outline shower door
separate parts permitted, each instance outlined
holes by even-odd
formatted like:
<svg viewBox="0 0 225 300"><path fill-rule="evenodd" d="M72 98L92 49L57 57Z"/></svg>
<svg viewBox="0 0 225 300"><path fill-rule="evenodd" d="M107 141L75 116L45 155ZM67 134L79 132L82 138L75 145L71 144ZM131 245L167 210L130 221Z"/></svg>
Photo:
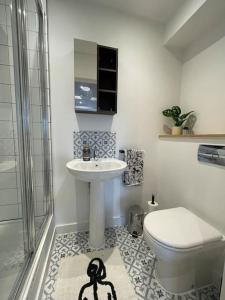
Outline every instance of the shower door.
<svg viewBox="0 0 225 300"><path fill-rule="evenodd" d="M42 1L30 0L26 0L26 3L24 0L24 9L26 17L26 40L27 48L24 50L28 53L29 95L29 100L30 110L29 114L30 128L30 136L32 164L33 191L34 209L35 244L37 243L41 235L44 224L51 210L51 168L50 145L50 111L48 75L48 66L47 62L48 58L47 45L47 24Z"/></svg>
<svg viewBox="0 0 225 300"><path fill-rule="evenodd" d="M9 298L14 293L16 283L21 273L26 266L30 256L28 252L28 236L26 227L24 222L25 216L22 206L22 201L23 187L21 183L21 178L22 170L19 157L19 148L16 106L17 99L15 89L14 67L15 63L13 57L12 26L10 13L12 8L3 1L0 1L0 298L4 300Z"/></svg>
<svg viewBox="0 0 225 300"><path fill-rule="evenodd" d="M51 170L50 108L48 78L48 59L46 10L44 1L26 0L0 0L0 286L1 300L15 299L22 286L40 240L48 218L52 213Z"/></svg>

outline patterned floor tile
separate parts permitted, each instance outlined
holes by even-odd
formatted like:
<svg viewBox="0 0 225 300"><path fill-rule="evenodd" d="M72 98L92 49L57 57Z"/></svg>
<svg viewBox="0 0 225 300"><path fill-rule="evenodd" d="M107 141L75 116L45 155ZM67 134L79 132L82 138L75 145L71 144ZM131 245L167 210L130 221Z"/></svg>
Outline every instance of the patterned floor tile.
<svg viewBox="0 0 225 300"><path fill-rule="evenodd" d="M155 256L142 237L134 238L130 235L124 225L119 227L105 229L105 248L109 248L117 246L119 248L124 264L137 295L137 300L219 300L218 288L210 286L199 290L194 290L184 294L176 295L168 292L160 285L155 276ZM63 257L79 255L80 254L96 250L96 249L90 247L88 241L88 232L77 232L79 233L58 234L56 237L52 253L47 278L46 276L44 291L42 296L42 300L54 300L54 294L60 261Z"/></svg>

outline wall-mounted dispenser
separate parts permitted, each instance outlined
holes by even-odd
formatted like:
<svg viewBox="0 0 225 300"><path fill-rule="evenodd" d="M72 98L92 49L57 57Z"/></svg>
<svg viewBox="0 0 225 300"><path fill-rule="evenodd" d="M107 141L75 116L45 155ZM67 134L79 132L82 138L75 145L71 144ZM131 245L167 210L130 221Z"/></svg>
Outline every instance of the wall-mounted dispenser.
<svg viewBox="0 0 225 300"><path fill-rule="evenodd" d="M200 145L198 151L198 159L199 161L213 164L225 166L225 146L211 145Z"/></svg>

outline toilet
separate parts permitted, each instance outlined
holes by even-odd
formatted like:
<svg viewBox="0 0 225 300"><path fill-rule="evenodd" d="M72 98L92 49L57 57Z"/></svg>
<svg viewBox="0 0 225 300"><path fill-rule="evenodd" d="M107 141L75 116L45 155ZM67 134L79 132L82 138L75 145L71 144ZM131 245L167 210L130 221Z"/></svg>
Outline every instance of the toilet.
<svg viewBox="0 0 225 300"><path fill-rule="evenodd" d="M221 281L223 270L225 243L225 237L218 230L184 207L179 207L170 209L160 210L149 213L144 220L144 237L147 243L156 256L156 264L155 266L156 276L160 284L168 291L174 293L182 293L195 288L199 288L209 284L219 284Z"/></svg>

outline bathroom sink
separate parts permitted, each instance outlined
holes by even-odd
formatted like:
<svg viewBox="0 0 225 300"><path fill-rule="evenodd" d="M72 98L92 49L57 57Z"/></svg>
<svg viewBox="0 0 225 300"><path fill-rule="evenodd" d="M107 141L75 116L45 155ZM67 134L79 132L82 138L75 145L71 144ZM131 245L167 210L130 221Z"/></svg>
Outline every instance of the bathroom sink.
<svg viewBox="0 0 225 300"><path fill-rule="evenodd" d="M116 159L102 159L98 160L84 161L80 159L75 159L65 164L70 173L75 176L75 178L83 181L90 182L90 205L89 228L89 242L91 247L97 248L101 248L104 244L105 219L104 190L104 181L112 179L116 177L120 176L127 166L126 162Z"/></svg>
<svg viewBox="0 0 225 300"><path fill-rule="evenodd" d="M80 159L74 159L66 164L66 166L70 173L76 177L77 179L90 182L95 180L102 181L108 180L116 177L122 174L127 165L125 162L117 159L102 159L98 160L84 161Z"/></svg>

